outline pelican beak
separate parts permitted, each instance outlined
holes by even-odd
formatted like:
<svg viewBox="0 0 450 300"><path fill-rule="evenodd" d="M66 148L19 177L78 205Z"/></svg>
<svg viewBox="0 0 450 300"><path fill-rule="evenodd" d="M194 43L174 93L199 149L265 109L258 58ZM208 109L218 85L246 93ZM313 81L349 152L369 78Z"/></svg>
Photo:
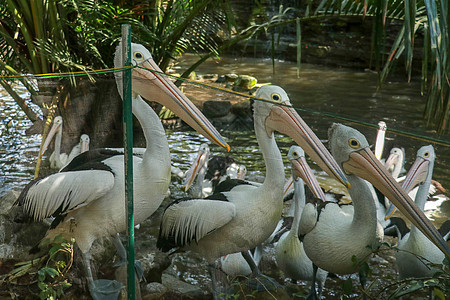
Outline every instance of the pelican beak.
<svg viewBox="0 0 450 300"><path fill-rule="evenodd" d="M89 150L89 140L85 138L83 138L82 140L81 138L80 147L80 153L83 153Z"/></svg>
<svg viewBox="0 0 450 300"><path fill-rule="evenodd" d="M405 179L402 184L402 188L408 193L418 185L424 182L428 174L429 161L421 157L417 157L416 160L411 167ZM391 204L386 211L385 220L390 219L396 210L396 207L391 203Z"/></svg>
<svg viewBox="0 0 450 300"><path fill-rule="evenodd" d="M293 183L294 181L292 176L290 176L286 181L284 187L283 199L293 188Z"/></svg>
<svg viewBox="0 0 450 300"><path fill-rule="evenodd" d="M360 150L352 152L348 161L343 163L343 168L345 172L356 175L370 182L388 198L398 209L438 247L448 257L450 257L450 248L428 218L424 214L415 204L395 180L387 171L370 150L369 148L364 148Z"/></svg>
<svg viewBox="0 0 450 300"><path fill-rule="evenodd" d="M198 174L201 168L206 162L208 156L205 151L199 149L197 157L187 172L186 175L184 183L184 188L186 192L190 187L194 181Z"/></svg>
<svg viewBox="0 0 450 300"><path fill-rule="evenodd" d="M322 169L327 173L349 188L350 184L346 178L344 173L330 153L319 139L310 128L292 107L280 106L274 105L265 121L267 133L271 135L275 130L291 137L319 166ZM288 101L287 104L291 104Z"/></svg>
<svg viewBox="0 0 450 300"><path fill-rule="evenodd" d="M318 182L316 177L307 163L304 156L301 156L297 159L291 160L292 167L294 179L301 178L306 183L313 193L315 197L321 199L322 201L326 201L325 195Z"/></svg>
<svg viewBox="0 0 450 300"><path fill-rule="evenodd" d="M381 121L378 123L379 129L378 127L375 145L375 156L380 160L381 158L384 146L385 135L386 129L387 127L385 122Z"/></svg>
<svg viewBox="0 0 450 300"><path fill-rule="evenodd" d="M45 141L44 140L44 144L42 148L42 155L45 153L48 148L49 145L54 136L60 127L61 125L61 123L53 123L53 125L48 134Z"/></svg>
<svg viewBox="0 0 450 300"><path fill-rule="evenodd" d="M237 179L242 180L244 180L246 175L246 170L244 166L243 165L239 165L237 175Z"/></svg>
<svg viewBox="0 0 450 300"><path fill-rule="evenodd" d="M164 75L160 74L163 73L153 59L149 59L139 65L143 68L135 68L132 70L133 78L132 82L133 86L133 90L138 92L138 94L150 101L155 101L165 106L181 118L195 130L207 138L212 142L230 151L230 147L216 129L200 111L184 94L178 87ZM161 73L152 73L151 69Z"/></svg>

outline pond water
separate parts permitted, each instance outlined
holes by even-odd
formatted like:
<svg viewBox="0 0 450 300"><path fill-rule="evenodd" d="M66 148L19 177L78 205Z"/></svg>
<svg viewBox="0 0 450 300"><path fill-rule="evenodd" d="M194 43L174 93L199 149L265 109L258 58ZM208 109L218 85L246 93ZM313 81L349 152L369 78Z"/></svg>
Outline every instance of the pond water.
<svg viewBox="0 0 450 300"><path fill-rule="evenodd" d="M353 71L303 64L299 79L294 63L276 61L276 73L273 74L270 60L238 59L225 57L221 60L211 60L200 66L196 72L201 75L215 73L221 75L231 73L251 75L256 77L260 83L269 82L282 86L288 93L294 106L341 115L375 124L380 120L384 120L389 128L402 129L421 133L427 136L435 136L432 132L426 131L422 113L425 103L425 98L420 96L420 82L407 83L403 78L387 82L381 91L377 91L377 78L375 73ZM41 140L39 135L25 136L25 130L31 124L11 98L0 88L0 197L11 189L21 190L33 177L36 160ZM238 162L246 164L248 170L247 177L251 180L262 181L264 174L264 164L252 130L222 131L232 147L231 154ZM199 145L207 140L196 133L188 131L184 132L168 130L167 135L170 143L173 165L186 170L195 155ZM437 155L433 178L441 183L445 188L450 189L450 147L434 145ZM406 148L406 168L414 161L417 148L430 143L387 132L388 142ZM320 138L326 141L328 127L338 120L306 113L299 113ZM182 273L185 280L192 283L208 281L206 273L192 274L183 269L182 258L176 265L178 274ZM314 165L315 172L323 186L336 191L344 191L342 187ZM428 214L437 226L449 217L449 212L438 210ZM174 68L177 72L181 72L197 58L186 54ZM277 141L284 157L292 143L289 138L278 135ZM375 141L376 129L350 124L362 132L371 141ZM171 192L174 198L184 195L179 181L172 181ZM379 268L375 270L375 274L387 274L388 260L382 263L378 262ZM224 154L223 149L213 146L211 155ZM24 88L17 86L16 90L23 95L27 94ZM325 293L331 297L335 295L331 286ZM220 93L214 92L210 98L220 97ZM391 271L388 276L395 276L395 272ZM386 145L385 151L390 150ZM157 234L156 227L153 233Z"/></svg>

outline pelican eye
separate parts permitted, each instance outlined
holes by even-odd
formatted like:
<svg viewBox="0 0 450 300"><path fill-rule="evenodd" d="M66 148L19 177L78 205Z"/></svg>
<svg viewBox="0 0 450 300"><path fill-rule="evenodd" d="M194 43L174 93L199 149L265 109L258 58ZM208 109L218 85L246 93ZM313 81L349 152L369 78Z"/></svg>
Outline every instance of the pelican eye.
<svg viewBox="0 0 450 300"><path fill-rule="evenodd" d="M143 54L140 52L135 52L134 55L135 58L138 59L142 59L143 58Z"/></svg>
<svg viewBox="0 0 450 300"><path fill-rule="evenodd" d="M350 147L351 147L355 149L359 148L360 146L359 142L355 139L353 138L349 140L349 143Z"/></svg>
<svg viewBox="0 0 450 300"><path fill-rule="evenodd" d="M423 158L428 158L430 156L429 152L425 152L423 156L425 157Z"/></svg>
<svg viewBox="0 0 450 300"><path fill-rule="evenodd" d="M271 98L274 102L275 101L279 102L281 100L281 96L277 93L273 93L271 96Z"/></svg>

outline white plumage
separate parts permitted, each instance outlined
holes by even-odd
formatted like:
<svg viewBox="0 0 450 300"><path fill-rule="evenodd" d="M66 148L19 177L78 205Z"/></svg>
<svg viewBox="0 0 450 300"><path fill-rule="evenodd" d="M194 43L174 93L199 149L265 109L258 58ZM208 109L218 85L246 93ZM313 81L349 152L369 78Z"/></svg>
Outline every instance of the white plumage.
<svg viewBox="0 0 450 300"><path fill-rule="evenodd" d="M124 154L116 151L105 149L98 149L80 154L67 166L58 173L32 182L26 187L17 200L17 204L24 206L26 212L38 220L50 216L56 217L46 237L51 240L61 233L67 240L73 236L84 257L90 286L94 291L97 287L91 275L89 251L93 242L98 238L113 235L126 230L126 218L124 195ZM142 99L140 95L163 104L176 113L195 129L213 141L229 149L229 147L217 131L201 113L172 82L163 76L135 67L132 71L133 77L133 89L132 110L142 127L146 142L146 147L141 159L133 155L133 169L135 224L141 223L157 209L165 197L170 183L170 158L169 147L161 121L152 108ZM153 60L150 53L142 45L132 44L133 64L162 72ZM118 45L115 57L115 67L122 66L121 44ZM116 72L116 81L119 93L122 97L122 73Z"/></svg>
<svg viewBox="0 0 450 300"><path fill-rule="evenodd" d="M292 176L294 180L294 197L291 205L294 207L294 218L291 229L282 235L275 247L275 256L277 264L282 271L289 277L296 280L305 280L312 281L314 277L313 263L306 254L303 247L303 243L299 240L298 233L300 222L300 217L306 202L304 183L303 179L307 182L313 192L320 190L320 186L305 160L303 150L297 146L291 146L288 155L289 160L292 162ZM318 280L318 285L319 291L318 296L320 298L328 272L318 268L316 276L316 280ZM297 162L308 176L304 176L295 170ZM317 198L321 197L324 202L326 197L322 192L320 195L314 194Z"/></svg>
<svg viewBox="0 0 450 300"><path fill-rule="evenodd" d="M430 264L442 264L445 256L440 249L433 244L427 237L413 225L409 234L408 232L403 238L399 239L398 246L399 250L396 254L396 258L400 277L401 279L413 277L416 278L427 277L431 277L440 269L430 266ZM413 184L417 181L419 186L415 201L418 207L423 211L428 195L428 191L430 187L435 158L434 148L430 145L421 147L418 151L416 161L412 166L405 179L405 188Z"/></svg>
<svg viewBox="0 0 450 300"><path fill-rule="evenodd" d="M169 250L173 247L182 247L196 252L207 259L210 264L223 255L249 250L263 243L273 232L281 216L284 180L284 167L281 155L275 141L273 132L277 130L290 136L299 144L303 145L312 158L319 163L321 167L340 180L344 177L339 168L321 142L291 107L286 92L278 86L261 86L256 95L271 101L267 102L256 101L254 105L254 119L256 136L266 164L266 176L263 184L258 186L242 181L225 181L215 189L220 192L213 195L204 200L193 199L189 200L181 200L170 205L163 214L160 232L157 245L165 251ZM211 206L209 219L215 220L221 217L224 213L222 209L229 206L231 211L236 212L229 222L220 226L210 226L210 233L204 232L203 236L196 236L197 243L190 241L184 236L166 234L176 232L192 232L199 224L185 221L181 222L175 220L192 220L186 215L193 213L197 216L200 211L205 210L207 206ZM190 229L180 229L179 226L190 227ZM188 243L178 243L187 241Z"/></svg>
<svg viewBox="0 0 450 300"><path fill-rule="evenodd" d="M369 145L363 135L352 128L339 124L334 124L329 131L330 148L337 162L341 164L351 184L349 191L353 201L354 209L340 209L337 204L328 204L321 211L314 226L310 223L307 229L300 226L300 233L304 236L303 241L305 250L309 258L320 268L338 274L348 274L358 271L358 266L354 264L354 255L358 261L366 259L371 252L370 247L376 245L378 240L377 231L377 223L374 199L371 198L371 193L367 184L360 176L369 181L401 209L404 215L423 230L444 252L449 253L448 247L430 221L417 209L412 201L398 184L375 157L369 149ZM302 222L305 215L313 210L312 204L307 204L302 215ZM315 218L310 216L308 220L313 223ZM312 226L312 230L308 231Z"/></svg>

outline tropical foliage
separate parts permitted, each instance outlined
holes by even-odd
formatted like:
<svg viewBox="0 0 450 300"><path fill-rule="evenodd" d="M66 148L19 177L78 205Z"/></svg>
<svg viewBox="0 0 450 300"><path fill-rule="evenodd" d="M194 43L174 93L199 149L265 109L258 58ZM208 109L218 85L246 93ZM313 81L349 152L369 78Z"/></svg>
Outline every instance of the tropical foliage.
<svg viewBox="0 0 450 300"><path fill-rule="evenodd" d="M54 73L70 71L86 71L113 65L111 48L120 37L120 24L128 23L132 25L133 41L143 44L150 49L156 62L164 69L169 65L170 60L186 51L197 53L208 53L194 68L208 57L218 55L220 50L230 46L247 35L238 35L230 40L230 32L235 27L228 1L222 1L218 4L211 0L153 1L121 7L114 5L112 1L104 0L65 0L55 1L39 0L30 2L25 0L9 0L0 4L0 68L2 75L8 75ZM37 120L36 116L26 104L14 91L6 80L1 79L0 83L10 93L32 121ZM32 94L36 94L37 88L25 78L19 78Z"/></svg>
<svg viewBox="0 0 450 300"><path fill-rule="evenodd" d="M423 46L422 72L423 92L428 92L428 98L424 115L430 125L435 125L441 132L448 132L450 128L450 62L448 56L450 52L450 46L448 22L450 19L449 2L445 0L438 1L432 0L367 0L363 1L351 0L323 0L315 10L313 15L359 15L363 16L372 15L374 19L373 47L377 63L385 63L380 73L380 82L384 81L395 63L403 56L405 60L406 71L409 79L411 78L413 55L413 51L416 45L415 41L417 36L423 37ZM403 20L403 26L385 61L382 56L384 52L380 46L385 44L383 40L387 19Z"/></svg>
<svg viewBox="0 0 450 300"><path fill-rule="evenodd" d="M414 48L423 48L422 63L422 93L427 95L427 102L424 114L429 124L443 132L450 132L450 82L449 78L450 64L447 56L450 50L448 23L450 14L447 0L310 0L279 11L270 17L265 6L258 1L252 4L254 8L246 27L237 26L233 14L230 1L194 0L142 1L86 0L38 0L34 1L18 0L0 1L0 70L5 74L60 72L78 70L84 71L112 65L112 47L120 37L120 24L127 23L132 24L133 40L143 44L150 49L157 63L164 69L168 67L171 59L187 51L199 54L199 61L182 75L186 76L200 64L210 57L219 55L223 50L244 39L250 38L257 32L267 33L274 46L277 41L274 27L280 27L296 22L298 45L301 38L301 23L311 19L348 17L365 18L373 22L372 51L374 66L379 72L381 85L400 59L405 59L406 74L411 78ZM386 29L392 20L404 23L390 50L386 44ZM31 120L35 120L36 116L10 87L7 81L0 79L0 83L14 98ZM33 95L37 89L25 79L20 79ZM300 62L301 52L299 48L298 57Z"/></svg>
<svg viewBox="0 0 450 300"><path fill-rule="evenodd" d="M450 132L450 62L448 56L450 52L450 44L448 23L450 19L449 2L445 0L359 0L327 0L315 1L309 0L303 8L295 7L296 13L295 17L287 18L278 23L278 27L291 23L297 23L297 31L300 31L300 23L308 20L335 17L337 19L343 17L364 18L372 20L373 24L372 47L372 53L375 67L379 74L380 86L384 82L399 60L404 59L408 79L411 79L414 49L419 46L423 48L422 63L422 94L427 94L427 101L424 115L429 125L433 126L441 132ZM404 23L390 50L386 50L386 29L393 20ZM419 36L423 42L418 45ZM301 38L300 32L296 38ZM299 50L298 56L302 56ZM272 39L273 43L277 42Z"/></svg>

